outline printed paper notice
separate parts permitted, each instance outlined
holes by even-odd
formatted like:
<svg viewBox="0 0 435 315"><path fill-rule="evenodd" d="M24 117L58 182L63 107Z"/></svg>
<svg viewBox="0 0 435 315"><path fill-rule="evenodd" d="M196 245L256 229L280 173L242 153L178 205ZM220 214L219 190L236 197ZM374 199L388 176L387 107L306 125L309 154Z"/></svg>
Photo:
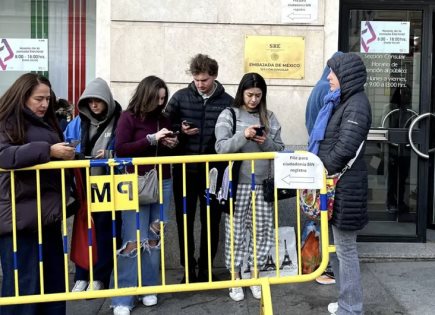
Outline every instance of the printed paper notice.
<svg viewBox="0 0 435 315"><path fill-rule="evenodd" d="M24 39L2 38L0 42L0 71L48 71L48 39Z"/></svg>
<svg viewBox="0 0 435 315"><path fill-rule="evenodd" d="M405 22L361 21L361 30L360 53L392 53L409 54L410 39L409 37L410 31L410 22Z"/></svg>
<svg viewBox="0 0 435 315"><path fill-rule="evenodd" d="M323 179L324 169L323 164L317 156L311 153L305 152L301 153L277 153L274 162L274 171L275 185L277 188L296 189L306 188L309 189L320 189L323 184Z"/></svg>
<svg viewBox="0 0 435 315"><path fill-rule="evenodd" d="M317 22L318 16L318 0L281 0L281 4L282 10L281 19L282 23L290 24L309 23L313 23Z"/></svg>

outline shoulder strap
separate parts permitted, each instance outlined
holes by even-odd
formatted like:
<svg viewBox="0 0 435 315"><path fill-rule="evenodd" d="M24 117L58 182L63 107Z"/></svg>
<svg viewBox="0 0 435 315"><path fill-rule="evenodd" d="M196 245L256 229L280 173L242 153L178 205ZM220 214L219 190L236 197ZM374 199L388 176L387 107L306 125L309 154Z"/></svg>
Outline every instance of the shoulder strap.
<svg viewBox="0 0 435 315"><path fill-rule="evenodd" d="M233 136L236 132L236 114L233 108L231 107L227 107L227 109L229 109L232 115L233 123L232 128L232 130Z"/></svg>
<svg viewBox="0 0 435 315"><path fill-rule="evenodd" d="M350 169L355 161L359 155L360 151L361 151L365 141L362 141L362 142L359 147L355 155L346 165L343 169L340 174L340 176L345 173L348 169Z"/></svg>

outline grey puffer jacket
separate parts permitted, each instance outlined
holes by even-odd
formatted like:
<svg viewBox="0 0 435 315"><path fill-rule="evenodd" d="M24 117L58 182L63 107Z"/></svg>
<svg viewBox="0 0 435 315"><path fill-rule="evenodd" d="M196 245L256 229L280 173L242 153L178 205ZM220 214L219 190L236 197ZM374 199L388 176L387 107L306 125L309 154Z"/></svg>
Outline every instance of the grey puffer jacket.
<svg viewBox="0 0 435 315"><path fill-rule="evenodd" d="M4 134L0 134L0 168L7 169L14 169L27 167L48 162L50 161L50 149L51 145L62 141L61 136L57 132L41 119L36 116L29 110L25 108L24 113L26 128L26 140L24 144L20 145L12 145ZM16 222L18 231L37 231L36 171L17 171L15 174L15 192ZM40 182L42 218L42 225L44 226L61 221L61 194L62 190L61 185L61 174L59 170L42 170L40 173ZM11 177L9 172L0 172L0 235L12 233Z"/></svg>
<svg viewBox="0 0 435 315"><path fill-rule="evenodd" d="M364 86L367 76L366 69L360 57L352 52L330 58L327 64L336 75L339 81L341 90L341 102L335 109L328 123L325 133L325 138L320 144L318 155L330 175L341 171L345 166L355 155L362 141L366 140L371 124L371 106L364 92ZM363 158L365 146L358 156L351 169L345 172L337 184L334 207L334 211L331 223L339 229L352 231L361 229L368 223L367 204L368 184L366 163Z"/></svg>

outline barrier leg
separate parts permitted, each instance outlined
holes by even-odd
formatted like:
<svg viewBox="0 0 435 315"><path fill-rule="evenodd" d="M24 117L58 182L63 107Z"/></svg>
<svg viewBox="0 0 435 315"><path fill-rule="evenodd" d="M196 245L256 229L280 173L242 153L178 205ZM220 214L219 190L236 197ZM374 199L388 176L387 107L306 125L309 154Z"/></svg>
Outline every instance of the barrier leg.
<svg viewBox="0 0 435 315"><path fill-rule="evenodd" d="M273 315L273 311L271 295L270 285L268 281L262 281L261 287L262 289L262 295L260 305L260 315Z"/></svg>

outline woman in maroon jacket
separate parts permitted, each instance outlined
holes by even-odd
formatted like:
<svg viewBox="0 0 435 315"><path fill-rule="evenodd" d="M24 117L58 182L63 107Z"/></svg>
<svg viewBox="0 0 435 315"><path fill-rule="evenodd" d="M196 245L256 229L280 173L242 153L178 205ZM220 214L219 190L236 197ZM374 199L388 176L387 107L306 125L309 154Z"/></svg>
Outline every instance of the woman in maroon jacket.
<svg viewBox="0 0 435 315"><path fill-rule="evenodd" d="M162 112L168 100L168 90L164 81L154 76L150 76L143 79L139 84L126 110L121 114L116 131L115 144L115 149L117 157L148 157L169 155L178 142L177 135L170 130L171 122ZM139 222L136 222L136 213L132 211L122 211L122 246L118 253L118 284L120 288L137 286L137 259L136 226L140 226L140 235L142 248L139 252L142 256L142 285L157 285L159 281L160 253L160 221L167 221L166 213L169 206L172 189L172 184L170 170L170 165L164 164L163 169L163 178L161 178L163 187L163 217L160 217L160 203L140 204ZM136 297L132 296L112 297L112 305L115 315L128 315L135 305ZM157 301L157 295L153 294L144 296L142 301L145 306L155 305ZM142 165L138 167L139 176L155 167L155 165ZM134 172L134 166L129 166L126 170L130 173Z"/></svg>
<svg viewBox="0 0 435 315"><path fill-rule="evenodd" d="M11 183L11 174L7 172L0 172L0 256L3 273L2 296L15 296L14 268L18 269L18 286L20 295L32 295L40 293L39 264L42 256L44 293L65 292L61 227L62 211L62 195L61 174L59 170L42 170L39 177L42 227L42 247L38 243L38 230L36 176L35 171L18 171L14 173L15 187L15 200L17 252L15 258L13 251ZM48 162L52 160L70 160L74 158L74 148L66 146L53 109L53 94L50 83L46 78L33 73L27 73L18 78L0 99L0 169L14 169L27 167ZM2 306L0 311L1 315L12 314L65 314L65 302L51 302L48 303Z"/></svg>

